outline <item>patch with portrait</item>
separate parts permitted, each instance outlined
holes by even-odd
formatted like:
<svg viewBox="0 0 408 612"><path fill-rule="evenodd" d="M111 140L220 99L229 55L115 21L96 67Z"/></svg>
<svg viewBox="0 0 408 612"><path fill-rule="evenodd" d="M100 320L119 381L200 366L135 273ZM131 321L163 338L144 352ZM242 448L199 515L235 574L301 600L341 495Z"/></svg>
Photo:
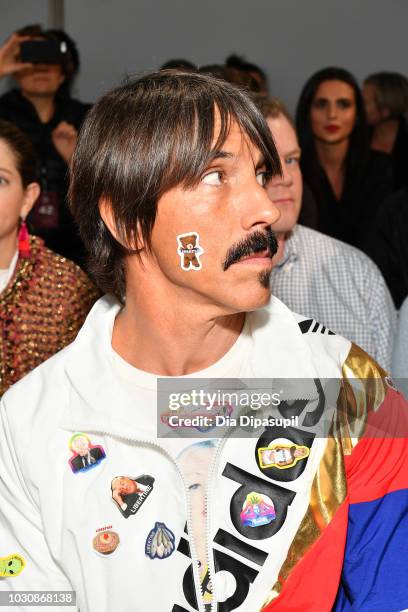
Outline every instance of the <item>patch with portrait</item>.
<svg viewBox="0 0 408 612"><path fill-rule="evenodd" d="M114 477L111 483L111 495L113 500L124 518L128 518L138 512L150 494L153 490L153 484L155 479L149 475L142 475L137 477L123 476Z"/></svg>
<svg viewBox="0 0 408 612"><path fill-rule="evenodd" d="M87 434L80 432L76 432L70 439L69 444L69 448L72 453L72 455L68 462L73 473L84 472L97 466L107 456L102 446L93 444Z"/></svg>
<svg viewBox="0 0 408 612"><path fill-rule="evenodd" d="M305 446L296 444L271 444L270 446L258 448L258 454L259 466L262 468L267 468L274 467L280 469L287 469L295 466L297 462L309 457L309 448Z"/></svg>

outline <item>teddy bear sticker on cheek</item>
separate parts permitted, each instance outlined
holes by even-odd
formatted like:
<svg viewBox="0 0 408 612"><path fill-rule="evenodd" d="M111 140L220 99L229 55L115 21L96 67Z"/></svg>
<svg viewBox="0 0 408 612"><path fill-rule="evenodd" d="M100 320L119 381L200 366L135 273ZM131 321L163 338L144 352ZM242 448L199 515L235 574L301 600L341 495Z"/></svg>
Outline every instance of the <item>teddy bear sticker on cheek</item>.
<svg viewBox="0 0 408 612"><path fill-rule="evenodd" d="M181 268L186 271L193 270L200 270L202 267L200 256L205 252L199 244L199 234L196 232L190 232L177 236L178 249L177 250L180 256Z"/></svg>

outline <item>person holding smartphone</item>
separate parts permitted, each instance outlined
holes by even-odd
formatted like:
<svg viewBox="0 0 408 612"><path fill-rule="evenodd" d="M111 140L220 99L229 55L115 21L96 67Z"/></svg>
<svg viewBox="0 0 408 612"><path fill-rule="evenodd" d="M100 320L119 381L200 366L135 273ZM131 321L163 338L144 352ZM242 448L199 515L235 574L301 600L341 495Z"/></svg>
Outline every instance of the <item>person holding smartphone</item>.
<svg viewBox="0 0 408 612"><path fill-rule="evenodd" d="M12 35L0 49L0 78L12 75L18 87L0 96L0 118L12 122L25 132L34 145L41 162L41 194L32 211L30 221L34 232L42 237L48 247L80 264L85 260L83 246L66 203L68 165L76 143L77 133L90 105L79 102L71 97L67 86L75 74L77 63L72 59L76 49L74 43L69 39L64 41L55 33L42 30L41 26L27 26Z"/></svg>

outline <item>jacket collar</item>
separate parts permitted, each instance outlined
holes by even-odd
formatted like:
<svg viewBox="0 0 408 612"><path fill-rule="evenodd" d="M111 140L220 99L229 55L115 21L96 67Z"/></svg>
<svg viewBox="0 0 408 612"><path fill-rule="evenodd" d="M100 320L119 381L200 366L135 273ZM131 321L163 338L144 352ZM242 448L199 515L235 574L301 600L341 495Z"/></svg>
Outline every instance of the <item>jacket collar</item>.
<svg viewBox="0 0 408 612"><path fill-rule="evenodd" d="M65 369L70 385L70 397L69 406L63 415L60 425L63 429L107 433L130 439L152 441L156 439L156 410L153 419L151 410L147 407L139 404L140 398L133 397L122 383L113 364L111 343L114 321L121 307L113 296L105 296L95 304L79 334L68 352ZM267 308L247 314L250 319L247 329L252 336L253 343L246 378L314 378L318 376L309 346L301 332L296 319L292 312L274 296Z"/></svg>

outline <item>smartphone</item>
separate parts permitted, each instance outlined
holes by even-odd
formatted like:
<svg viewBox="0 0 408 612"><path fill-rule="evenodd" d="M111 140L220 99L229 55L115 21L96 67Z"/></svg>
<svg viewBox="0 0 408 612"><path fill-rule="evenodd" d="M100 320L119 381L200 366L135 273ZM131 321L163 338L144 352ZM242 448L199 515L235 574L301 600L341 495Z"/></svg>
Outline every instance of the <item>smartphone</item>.
<svg viewBox="0 0 408 612"><path fill-rule="evenodd" d="M67 48L66 43L62 41L46 40L31 40L20 43L20 56L21 62L47 64L61 64L66 56Z"/></svg>

